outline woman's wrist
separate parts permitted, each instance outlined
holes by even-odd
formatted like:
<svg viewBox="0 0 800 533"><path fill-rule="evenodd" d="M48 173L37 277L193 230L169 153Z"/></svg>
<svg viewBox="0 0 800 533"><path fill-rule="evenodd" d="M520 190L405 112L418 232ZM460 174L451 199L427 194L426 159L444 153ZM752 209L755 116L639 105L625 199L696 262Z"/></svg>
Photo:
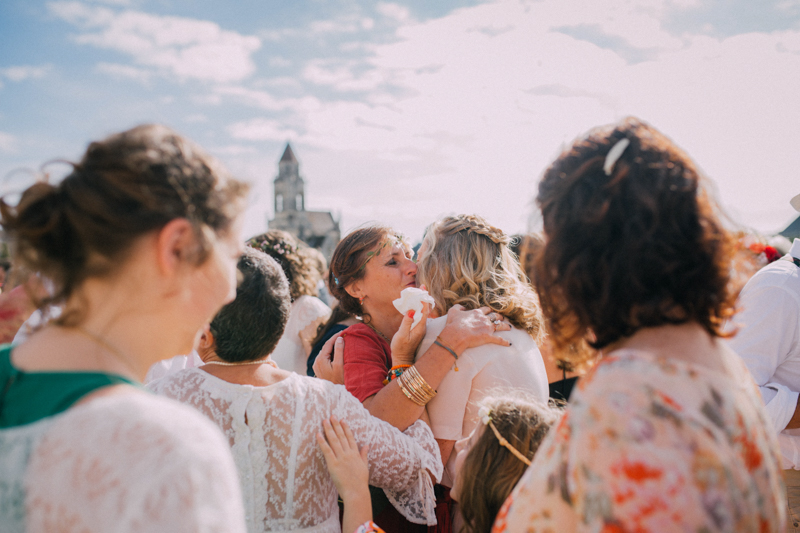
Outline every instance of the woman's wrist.
<svg viewBox="0 0 800 533"><path fill-rule="evenodd" d="M466 344L463 341L463 335L459 335L455 327L446 326L437 338L440 342L455 352L459 357L466 348Z"/></svg>

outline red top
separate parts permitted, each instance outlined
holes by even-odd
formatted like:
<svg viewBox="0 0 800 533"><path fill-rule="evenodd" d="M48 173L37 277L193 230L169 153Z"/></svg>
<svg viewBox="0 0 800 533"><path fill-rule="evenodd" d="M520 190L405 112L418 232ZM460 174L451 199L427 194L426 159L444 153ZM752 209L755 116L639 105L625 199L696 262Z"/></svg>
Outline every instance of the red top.
<svg viewBox="0 0 800 533"><path fill-rule="evenodd" d="M343 358L345 388L361 402L380 391L384 387L383 381L392 365L390 344L368 326L362 323L358 323L347 328L342 335L345 342Z"/></svg>

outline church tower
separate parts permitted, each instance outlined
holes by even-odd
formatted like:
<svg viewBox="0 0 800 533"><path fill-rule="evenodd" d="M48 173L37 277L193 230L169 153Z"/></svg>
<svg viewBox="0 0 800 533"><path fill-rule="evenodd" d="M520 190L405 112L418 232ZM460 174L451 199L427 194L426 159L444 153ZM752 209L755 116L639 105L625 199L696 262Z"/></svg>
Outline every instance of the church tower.
<svg viewBox="0 0 800 533"><path fill-rule="evenodd" d="M273 219L268 221L268 228L287 231L304 242L311 247L320 250L328 261L340 239L339 221L333 218L332 212L326 211L310 211L305 209L304 179L299 176L299 163L288 143L278 164L279 170L278 175L274 180L274 202L275 214Z"/></svg>
<svg viewBox="0 0 800 533"><path fill-rule="evenodd" d="M274 182L274 207L276 215L285 211L304 211L304 182L299 173L299 164L288 142L279 164L279 173Z"/></svg>

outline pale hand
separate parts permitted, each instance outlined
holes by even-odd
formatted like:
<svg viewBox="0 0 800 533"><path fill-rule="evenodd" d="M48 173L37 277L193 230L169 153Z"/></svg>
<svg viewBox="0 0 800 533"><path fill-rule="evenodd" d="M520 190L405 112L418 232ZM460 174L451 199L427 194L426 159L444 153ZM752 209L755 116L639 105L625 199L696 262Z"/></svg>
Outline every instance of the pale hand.
<svg viewBox="0 0 800 533"><path fill-rule="evenodd" d="M511 346L508 341L493 334L497 331L508 331L512 328L503 318L488 307L483 307L473 310L466 310L461 304L456 304L448 311L446 325L439 337L443 343L450 347L460 354L466 349L492 343L503 346ZM495 324L490 315L497 320L502 320L499 324Z"/></svg>
<svg viewBox="0 0 800 533"><path fill-rule="evenodd" d="M399 329L392 339L391 344L392 362L393 366L402 365L410 365L414 363L416 351L425 336L427 326L426 324L431 312L431 307L429 303L423 301L422 318L418 324L412 330L411 325L414 318L413 310L405 315Z"/></svg>

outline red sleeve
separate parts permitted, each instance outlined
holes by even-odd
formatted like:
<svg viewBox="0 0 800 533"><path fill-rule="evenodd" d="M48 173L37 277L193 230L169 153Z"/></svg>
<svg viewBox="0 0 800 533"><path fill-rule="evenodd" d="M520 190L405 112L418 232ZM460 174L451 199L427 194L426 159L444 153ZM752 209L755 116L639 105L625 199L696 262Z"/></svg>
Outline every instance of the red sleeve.
<svg viewBox="0 0 800 533"><path fill-rule="evenodd" d="M348 328L342 335L345 342L343 361L345 388L361 402L380 391L384 387L383 382L391 365L390 346L367 326L362 324L357 324Z"/></svg>

